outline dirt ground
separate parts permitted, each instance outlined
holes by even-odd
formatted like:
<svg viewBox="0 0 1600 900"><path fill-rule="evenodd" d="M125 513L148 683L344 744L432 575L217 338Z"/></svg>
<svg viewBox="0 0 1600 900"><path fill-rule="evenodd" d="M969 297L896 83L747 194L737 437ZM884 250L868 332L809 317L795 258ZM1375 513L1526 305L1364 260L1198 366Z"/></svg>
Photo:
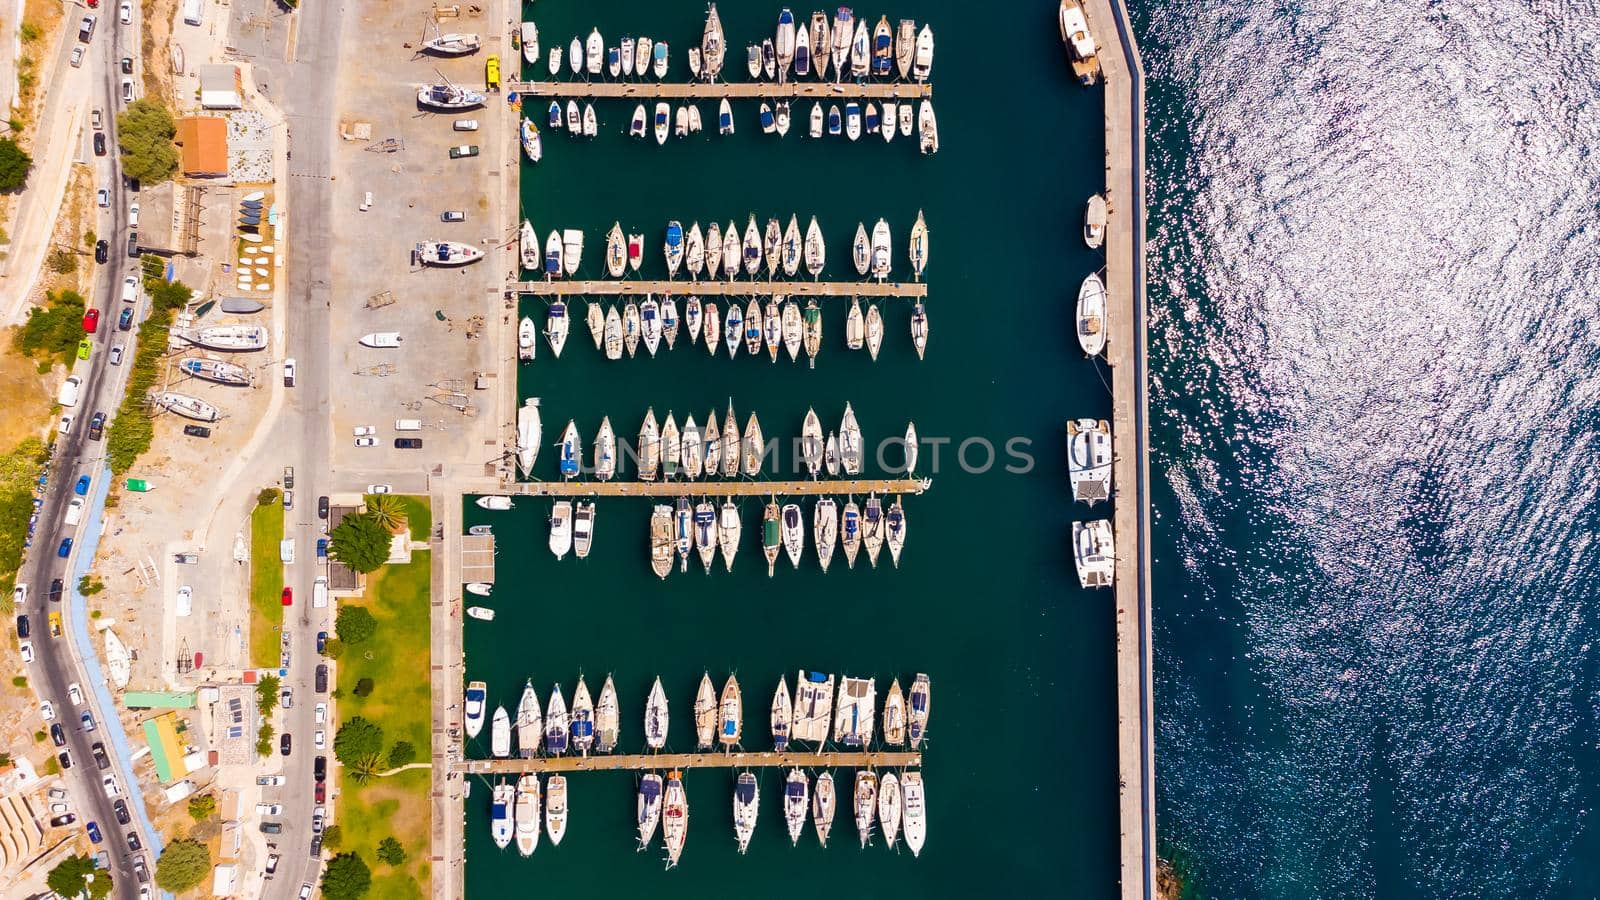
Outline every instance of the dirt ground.
<svg viewBox="0 0 1600 900"><path fill-rule="evenodd" d="M143 29L141 48L141 62L145 96L159 98L171 106L177 100L172 95L172 62L170 48L170 36L179 0L144 0L141 7L141 18Z"/></svg>
<svg viewBox="0 0 1600 900"><path fill-rule="evenodd" d="M0 448L9 449L26 437L39 434L45 422L50 406L50 380L38 374L35 362L10 349L15 329L6 329L0 335L0 343L4 343L4 350L0 354L0 396L8 398L0 411Z"/></svg>

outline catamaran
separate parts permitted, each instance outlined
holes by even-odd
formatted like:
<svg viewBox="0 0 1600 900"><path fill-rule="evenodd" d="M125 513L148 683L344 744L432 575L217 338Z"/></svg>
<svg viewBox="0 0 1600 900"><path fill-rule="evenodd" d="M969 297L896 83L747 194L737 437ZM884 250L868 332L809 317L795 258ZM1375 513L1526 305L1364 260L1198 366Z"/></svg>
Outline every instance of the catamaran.
<svg viewBox="0 0 1600 900"><path fill-rule="evenodd" d="M845 135L852 142L858 140L862 132L862 114L860 104L854 100L846 103L844 112L845 126Z"/></svg>
<svg viewBox="0 0 1600 900"><path fill-rule="evenodd" d="M1102 519L1089 522L1072 522L1072 538L1075 563L1081 586L1086 588L1113 587L1115 567L1113 532L1110 520Z"/></svg>
<svg viewBox="0 0 1600 900"><path fill-rule="evenodd" d="M869 678L865 679L846 676L841 680L834 712L834 741L846 747L863 748L870 746L873 732L876 702L876 679Z"/></svg>
<svg viewBox="0 0 1600 900"><path fill-rule="evenodd" d="M834 677L830 674L800 670L797 675L790 740L810 742L819 746L827 740L832 721L832 712L834 693Z"/></svg>
<svg viewBox="0 0 1600 900"><path fill-rule="evenodd" d="M737 776L733 794L733 815L735 836L741 854L745 853L757 822L759 806L759 789L756 777L753 773L746 771Z"/></svg>
<svg viewBox="0 0 1600 900"><path fill-rule="evenodd" d="M1109 421L1084 418L1067 422L1069 476L1074 500L1082 500L1090 505L1108 499L1112 475L1112 443Z"/></svg>
<svg viewBox="0 0 1600 900"><path fill-rule="evenodd" d="M564 271L569 276L575 274L581 263L584 239L582 229L565 229L562 234L563 260Z"/></svg>

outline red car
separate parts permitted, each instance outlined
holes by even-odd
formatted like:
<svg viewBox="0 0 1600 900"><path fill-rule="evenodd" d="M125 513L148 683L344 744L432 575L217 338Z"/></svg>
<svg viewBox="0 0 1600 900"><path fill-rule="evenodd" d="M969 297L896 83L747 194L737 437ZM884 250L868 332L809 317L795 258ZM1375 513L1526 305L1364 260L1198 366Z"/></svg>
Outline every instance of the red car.
<svg viewBox="0 0 1600 900"><path fill-rule="evenodd" d="M281 598L283 606L291 606L293 602L293 597L292 588L288 587L284 587L282 593Z"/></svg>
<svg viewBox="0 0 1600 900"><path fill-rule="evenodd" d="M98 8L99 0L87 0L87 4L89 8Z"/></svg>
<svg viewBox="0 0 1600 900"><path fill-rule="evenodd" d="M82 322L85 332L92 334L96 332L99 316L99 311L95 309L90 309L85 314Z"/></svg>

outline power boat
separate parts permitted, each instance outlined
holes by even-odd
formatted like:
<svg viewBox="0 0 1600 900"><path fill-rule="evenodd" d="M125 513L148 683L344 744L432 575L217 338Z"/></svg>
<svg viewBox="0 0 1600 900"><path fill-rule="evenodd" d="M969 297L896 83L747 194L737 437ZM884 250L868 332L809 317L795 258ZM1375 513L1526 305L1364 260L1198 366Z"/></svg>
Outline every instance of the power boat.
<svg viewBox="0 0 1600 900"><path fill-rule="evenodd" d="M555 129L559 129L563 127L563 118L560 103L556 100L552 100L548 108L547 123L550 128Z"/></svg>
<svg viewBox="0 0 1600 900"><path fill-rule="evenodd" d="M1081 587L1086 588L1113 587L1115 568L1113 530L1109 518L1088 522L1072 522L1072 535L1074 559Z"/></svg>
<svg viewBox="0 0 1600 900"><path fill-rule="evenodd" d="M771 38L764 38L760 45L761 63L766 78L771 79L776 75L776 52L774 43Z"/></svg>
<svg viewBox="0 0 1600 900"><path fill-rule="evenodd" d="M662 816L663 837L667 855L667 869L675 868L680 858L686 839L688 819L687 802L681 772L674 770L668 774Z"/></svg>
<svg viewBox="0 0 1600 900"><path fill-rule="evenodd" d="M721 693L717 723L717 740L723 746L730 749L740 743L742 731L742 696L736 677L730 675Z"/></svg>
<svg viewBox="0 0 1600 900"><path fill-rule="evenodd" d="M530 161L536 163L540 161L542 153L540 134L536 126L528 117L524 116L521 121L520 136L521 146L525 154Z"/></svg>
<svg viewBox="0 0 1600 900"><path fill-rule="evenodd" d="M574 36L567 50L567 57L570 70L573 74L577 74L584 69L585 64L583 43L578 37Z"/></svg>
<svg viewBox="0 0 1600 900"><path fill-rule="evenodd" d="M518 755L523 758L531 758L539 752L543 739L543 717L541 707L530 677L525 682L525 686L518 704L515 724Z"/></svg>
<svg viewBox="0 0 1600 900"><path fill-rule="evenodd" d="M586 40L585 51L585 68L588 74L592 76L600 73L603 62L604 46L603 39L598 29L593 29Z"/></svg>
<svg viewBox="0 0 1600 900"><path fill-rule="evenodd" d="M924 358L929 332L929 324L926 308L923 302L919 301L914 304L910 324L913 346L917 353L919 360Z"/></svg>
<svg viewBox="0 0 1600 900"><path fill-rule="evenodd" d="M864 133L871 134L878 132L881 120L880 118L879 105L870 102L865 104L863 112L864 122Z"/></svg>
<svg viewBox="0 0 1600 900"><path fill-rule="evenodd" d="M504 511L513 508L512 498L505 495L486 495L476 498L475 503L481 508L494 511Z"/></svg>
<svg viewBox="0 0 1600 900"><path fill-rule="evenodd" d="M652 72L657 79L665 79L669 63L669 45L665 40L656 42L652 55Z"/></svg>
<svg viewBox="0 0 1600 900"><path fill-rule="evenodd" d="M647 848L654 838L661 815L662 793L662 779L659 774L652 772L644 775L641 779L637 793L637 814L636 821L640 850Z"/></svg>
<svg viewBox="0 0 1600 900"><path fill-rule="evenodd" d="M592 547L596 507L594 501L579 501L576 505L573 523L573 544L575 557L579 559L587 558Z"/></svg>
<svg viewBox="0 0 1600 900"><path fill-rule="evenodd" d="M923 212L920 210L911 232L909 251L909 257L915 277L920 280L927 262L928 252L928 230Z"/></svg>
<svg viewBox="0 0 1600 900"><path fill-rule="evenodd" d="M583 136L588 137L596 137L598 133L598 121L596 112L592 103L586 102L583 109L582 132Z"/></svg>
<svg viewBox="0 0 1600 900"><path fill-rule="evenodd" d="M522 270L537 271L541 268L541 250L537 234L528 220L524 218L519 229L519 257Z"/></svg>
<svg viewBox="0 0 1600 900"><path fill-rule="evenodd" d="M827 114L827 134L831 136L839 136L842 132L842 118L840 110L837 104L830 104Z"/></svg>
<svg viewBox="0 0 1600 900"><path fill-rule="evenodd" d="M1094 85L1098 71L1096 43L1088 28L1083 9L1077 0L1061 0L1058 11L1058 23L1061 37L1083 86Z"/></svg>
<svg viewBox="0 0 1600 900"><path fill-rule="evenodd" d="M797 77L807 77L811 71L811 53L809 33L804 22L798 22L794 40L794 70Z"/></svg>
<svg viewBox="0 0 1600 900"><path fill-rule="evenodd" d="M860 103L852 100L846 103L845 110L845 133L848 139L853 142L859 139L862 132L862 115Z"/></svg>
<svg viewBox="0 0 1600 900"><path fill-rule="evenodd" d="M580 675L574 694L569 725L572 747L581 754L586 756L594 744L595 734L595 709L584 678Z"/></svg>
<svg viewBox="0 0 1600 900"><path fill-rule="evenodd" d="M563 245L560 232L552 229L547 238L545 244L545 261L544 272L548 280L561 277L564 271L563 260Z"/></svg>
<svg viewBox="0 0 1600 900"><path fill-rule="evenodd" d="M888 546L893 564L897 568L904 544L907 526L906 518L901 501L897 498L891 506L885 518L886 542Z"/></svg>
<svg viewBox="0 0 1600 900"><path fill-rule="evenodd" d="M886 77L891 74L894 63L893 31L886 16L882 16L874 29L872 40L871 72L874 76Z"/></svg>
<svg viewBox="0 0 1600 900"><path fill-rule="evenodd" d="M630 121L629 134L632 137L643 138L646 134L646 110L643 103L638 103Z"/></svg>
<svg viewBox="0 0 1600 900"><path fill-rule="evenodd" d="M809 117L808 133L811 138L819 138L823 135L825 117L820 102L814 102Z"/></svg>
<svg viewBox="0 0 1600 900"><path fill-rule="evenodd" d="M417 93L417 101L419 105L433 109L448 111L456 111L470 109L483 105L486 101L486 95L481 92L464 89L448 83L422 86Z"/></svg>
<svg viewBox="0 0 1600 900"><path fill-rule="evenodd" d="M698 688L693 709L696 728L697 750L708 750L714 745L716 738L718 709L716 693L708 671L703 676Z"/></svg>
<svg viewBox="0 0 1600 900"><path fill-rule="evenodd" d="M673 518L673 508L663 504L658 504L653 507L649 524L650 557L652 570L661 578L665 578L671 568L674 547Z"/></svg>
<svg viewBox="0 0 1600 900"><path fill-rule="evenodd" d="M1108 211L1106 202L1102 194L1096 193L1089 198L1086 210L1084 232L1084 239L1087 246L1092 249L1097 249L1103 245Z"/></svg>
<svg viewBox="0 0 1600 900"><path fill-rule="evenodd" d="M503 706L497 706L493 714L491 722L491 755L496 758L504 758L509 756L510 751L511 728L509 715Z"/></svg>
<svg viewBox="0 0 1600 900"><path fill-rule="evenodd" d="M904 746L906 738L906 712L904 696L898 678L894 678L886 696L882 716L882 731L884 744L896 747Z"/></svg>
<svg viewBox="0 0 1600 900"><path fill-rule="evenodd" d="M784 505L781 511L781 527L784 547L793 567L798 570L804 542L804 533L801 509L797 504L791 503Z"/></svg>
<svg viewBox="0 0 1600 900"><path fill-rule="evenodd" d="M546 708L545 725L545 742L546 750L549 754L558 756L564 754L568 748L569 734L569 719L568 710L559 683L553 689Z"/></svg>
<svg viewBox="0 0 1600 900"><path fill-rule="evenodd" d="M1078 296L1075 321L1078 341L1084 352L1090 357L1098 356L1103 352L1106 342L1106 290L1097 273L1091 273L1082 283Z"/></svg>
<svg viewBox="0 0 1600 900"><path fill-rule="evenodd" d="M654 136L658 145L664 145L670 129L670 105L664 101L656 103L654 118Z"/></svg>
<svg viewBox="0 0 1600 900"><path fill-rule="evenodd" d="M868 555L869 562L874 569L884 541L884 514L881 500L872 494L868 500L863 513L863 543Z"/></svg>
<svg viewBox="0 0 1600 900"><path fill-rule="evenodd" d="M563 50L559 47L551 47L548 56L548 72L552 77L559 73L563 59Z"/></svg>
<svg viewBox="0 0 1600 900"><path fill-rule="evenodd" d="M644 723L644 730L647 746L653 750L659 750L663 748L667 737L669 724L669 710L668 701L659 677L657 676L648 695Z"/></svg>
<svg viewBox="0 0 1600 900"><path fill-rule="evenodd" d="M908 137L912 134L914 121L914 109L911 103L909 101L899 104L898 110L899 128L899 133L901 137Z"/></svg>
<svg viewBox="0 0 1600 900"><path fill-rule="evenodd" d="M402 336L397 332L375 332L363 336L357 341L361 346L378 349L394 349L400 347L403 342Z"/></svg>
<svg viewBox="0 0 1600 900"><path fill-rule="evenodd" d="M563 265L565 273L570 276L575 274L579 267L581 262L583 246L583 232L579 229L565 229L562 236L563 250Z"/></svg>
<svg viewBox="0 0 1600 900"><path fill-rule="evenodd" d="M650 70L654 45L653 40L645 35L638 39L636 48L634 74L642 79Z"/></svg>
<svg viewBox="0 0 1600 900"><path fill-rule="evenodd" d="M623 37L620 42L619 52L620 62L619 71L622 77L632 77L635 70L635 40L631 37Z"/></svg>
<svg viewBox="0 0 1600 900"><path fill-rule="evenodd" d="M520 361L530 361L535 358L537 343L537 328L531 317L525 316L519 321L518 334L518 355Z"/></svg>
<svg viewBox="0 0 1600 900"><path fill-rule="evenodd" d="M782 542L779 520L779 510L775 501L769 501L763 512L762 534L763 550L768 566L768 577L772 577Z"/></svg>
<svg viewBox="0 0 1600 900"><path fill-rule="evenodd" d="M931 101L923 100L920 104L918 114L919 146L921 154L928 155L937 152L939 146L936 117Z"/></svg>
<svg viewBox="0 0 1600 900"><path fill-rule="evenodd" d="M542 428L538 398L529 398L518 408L517 421L516 459L518 467L525 476L531 473L538 454L540 444L542 440Z"/></svg>
<svg viewBox="0 0 1600 900"><path fill-rule="evenodd" d="M762 133L767 134L771 134L775 132L776 128L776 123L773 112L772 106L766 102L761 102L759 109L759 120Z"/></svg>
<svg viewBox="0 0 1600 900"><path fill-rule="evenodd" d="M930 26L925 24L918 34L912 71L914 79L919 82L925 82L929 77L933 60L934 46L933 34Z"/></svg>
<svg viewBox="0 0 1600 900"><path fill-rule="evenodd" d="M870 842L877 809L877 796L878 778L874 771L867 769L859 769L856 773L854 789L854 817L862 847L866 847Z"/></svg>
<svg viewBox="0 0 1600 900"><path fill-rule="evenodd" d="M915 54L915 22L910 19L903 19L899 21L896 37L895 58L899 76L903 80L909 78Z"/></svg>
<svg viewBox="0 0 1600 900"><path fill-rule="evenodd" d="M231 386L250 386L252 379L249 370L241 366L215 359L204 357L185 357L178 362L180 370L192 377L215 383Z"/></svg>
<svg viewBox="0 0 1600 900"><path fill-rule="evenodd" d="M613 78L619 77L621 70L621 56L619 47L612 47L607 49L606 60L606 66L608 74Z"/></svg>
<svg viewBox="0 0 1600 900"><path fill-rule="evenodd" d="M540 783L537 775L529 774L517 778L514 811L514 833L518 851L525 858L531 856L537 847L540 830L541 813L540 808Z"/></svg>
<svg viewBox="0 0 1600 900"><path fill-rule="evenodd" d="M580 108L575 100L569 100L566 109L566 122L568 131L575 136L580 135L582 130L581 113Z"/></svg>
<svg viewBox="0 0 1600 900"><path fill-rule="evenodd" d="M874 227L872 235L870 266L871 274L880 281L886 280L892 268L891 251L891 236L889 227L885 219L880 218Z"/></svg>
<svg viewBox="0 0 1600 900"><path fill-rule="evenodd" d="M558 560L563 559L567 553L571 551L573 535L572 529L573 509L572 501L563 499L555 502L549 522L549 533L548 542L549 548Z"/></svg>
<svg viewBox="0 0 1600 900"><path fill-rule="evenodd" d="M907 717L908 723L908 734L910 745L913 750L917 749L926 736L927 727L930 711L931 687L929 676L923 673L919 673L915 676L909 696Z"/></svg>
<svg viewBox="0 0 1600 900"><path fill-rule="evenodd" d="M912 851L914 858L919 855L926 836L926 802L921 771L912 770L903 773L901 777L901 789L903 809L902 825L906 844Z"/></svg>
<svg viewBox="0 0 1600 900"><path fill-rule="evenodd" d="M681 138L686 137L689 132L689 122L688 107L680 105L675 111L674 118L674 136Z"/></svg>
<svg viewBox="0 0 1600 900"><path fill-rule="evenodd" d="M626 251L628 265L631 270L637 272L640 268L642 263L643 249L643 234L628 234Z"/></svg>
<svg viewBox="0 0 1600 900"><path fill-rule="evenodd" d="M828 771L823 771L817 778L812 803L812 815L814 826L818 836L820 845L825 849L836 810L837 800L833 775Z"/></svg>
<svg viewBox="0 0 1600 900"><path fill-rule="evenodd" d="M560 446L559 470L564 479L569 480L579 475L582 467L582 450L578 431L573 421L569 420L561 438Z"/></svg>
<svg viewBox="0 0 1600 900"><path fill-rule="evenodd" d="M881 106L881 120L878 129L886 144L891 142L896 133L896 116L899 105L894 101L882 101Z"/></svg>
<svg viewBox="0 0 1600 900"><path fill-rule="evenodd" d="M735 129L731 110L731 106L727 98L722 98L719 104L718 123L719 134L726 135L733 134Z"/></svg>
<svg viewBox="0 0 1600 900"><path fill-rule="evenodd" d="M813 518L814 544L822 571L826 573L836 546L838 525L837 506L836 501L829 497L823 497L816 502Z"/></svg>
<svg viewBox="0 0 1600 900"><path fill-rule="evenodd" d="M563 838L567 824L568 804L567 782L564 775L554 774L549 777L546 796L546 827L549 838L553 846L558 845Z"/></svg>
<svg viewBox="0 0 1600 900"><path fill-rule="evenodd" d="M1090 506L1102 500L1109 500L1109 492L1112 476L1112 441L1108 420L1082 419L1069 420L1067 424L1069 476L1074 500L1086 501Z"/></svg>
<svg viewBox="0 0 1600 900"><path fill-rule="evenodd" d="M738 508L730 498L721 506L718 528L718 546L724 561L726 570L730 572L738 550L742 529Z"/></svg>
<svg viewBox="0 0 1600 900"><path fill-rule="evenodd" d="M859 276L866 276L869 272L871 261L871 244L864 223L858 221L858 228L852 241L852 260Z"/></svg>
<svg viewBox="0 0 1600 900"><path fill-rule="evenodd" d="M792 844L796 846L802 832L809 807L809 780L803 770L797 767L791 769L785 781L784 796L784 814L787 828Z"/></svg>
<svg viewBox="0 0 1600 900"><path fill-rule="evenodd" d="M776 132L780 138L787 134L791 126L791 105L789 100L779 100L776 105L774 111Z"/></svg>
<svg viewBox="0 0 1600 900"><path fill-rule="evenodd" d="M515 787L501 778L492 789L491 816L491 834L498 849L505 849L512 840L514 827L512 818L515 799Z"/></svg>
<svg viewBox="0 0 1600 900"><path fill-rule="evenodd" d="M707 81L715 81L719 77L725 61L726 47L724 32L714 3L709 6L700 48L702 63L701 70Z"/></svg>
<svg viewBox="0 0 1600 900"><path fill-rule="evenodd" d="M484 723L486 703L486 684L482 681L471 681L467 686L464 696L464 723L466 732L469 738L476 739L481 732Z"/></svg>
<svg viewBox="0 0 1600 900"><path fill-rule="evenodd" d="M736 780L733 793L733 812L734 830L740 853L745 853L757 822L759 805L759 789L756 777L751 771L740 772Z"/></svg>

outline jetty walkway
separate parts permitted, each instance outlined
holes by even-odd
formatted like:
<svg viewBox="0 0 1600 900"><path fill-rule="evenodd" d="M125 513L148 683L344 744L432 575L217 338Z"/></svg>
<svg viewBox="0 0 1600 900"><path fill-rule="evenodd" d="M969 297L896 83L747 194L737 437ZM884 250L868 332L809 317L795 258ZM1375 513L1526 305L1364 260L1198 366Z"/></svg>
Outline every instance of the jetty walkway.
<svg viewBox="0 0 1600 900"><path fill-rule="evenodd" d="M845 480L741 481L674 481L652 482L626 481L555 481L521 482L503 485L503 493L523 496L568 497L610 496L617 497L694 497L698 496L743 497L860 494L900 494L919 495L931 487L931 479L880 480L867 479Z"/></svg>
<svg viewBox="0 0 1600 900"><path fill-rule="evenodd" d="M658 770L697 768L754 768L758 767L845 768L889 768L922 766L922 755L918 752L768 752L756 752L661 754L605 754L477 760L465 760L453 764L452 769L463 774L482 775L502 775L591 771Z"/></svg>
<svg viewBox="0 0 1600 900"><path fill-rule="evenodd" d="M520 293L549 296L596 295L696 295L704 297L719 296L864 297L902 297L925 298L928 292L926 283L911 282L732 281L708 280L557 280L514 282L511 288Z"/></svg>
<svg viewBox="0 0 1600 900"><path fill-rule="evenodd" d="M524 97L616 99L783 99L787 98L918 100L932 98L932 84L913 82L891 83L776 82L613 82L553 81L506 81L504 89Z"/></svg>

